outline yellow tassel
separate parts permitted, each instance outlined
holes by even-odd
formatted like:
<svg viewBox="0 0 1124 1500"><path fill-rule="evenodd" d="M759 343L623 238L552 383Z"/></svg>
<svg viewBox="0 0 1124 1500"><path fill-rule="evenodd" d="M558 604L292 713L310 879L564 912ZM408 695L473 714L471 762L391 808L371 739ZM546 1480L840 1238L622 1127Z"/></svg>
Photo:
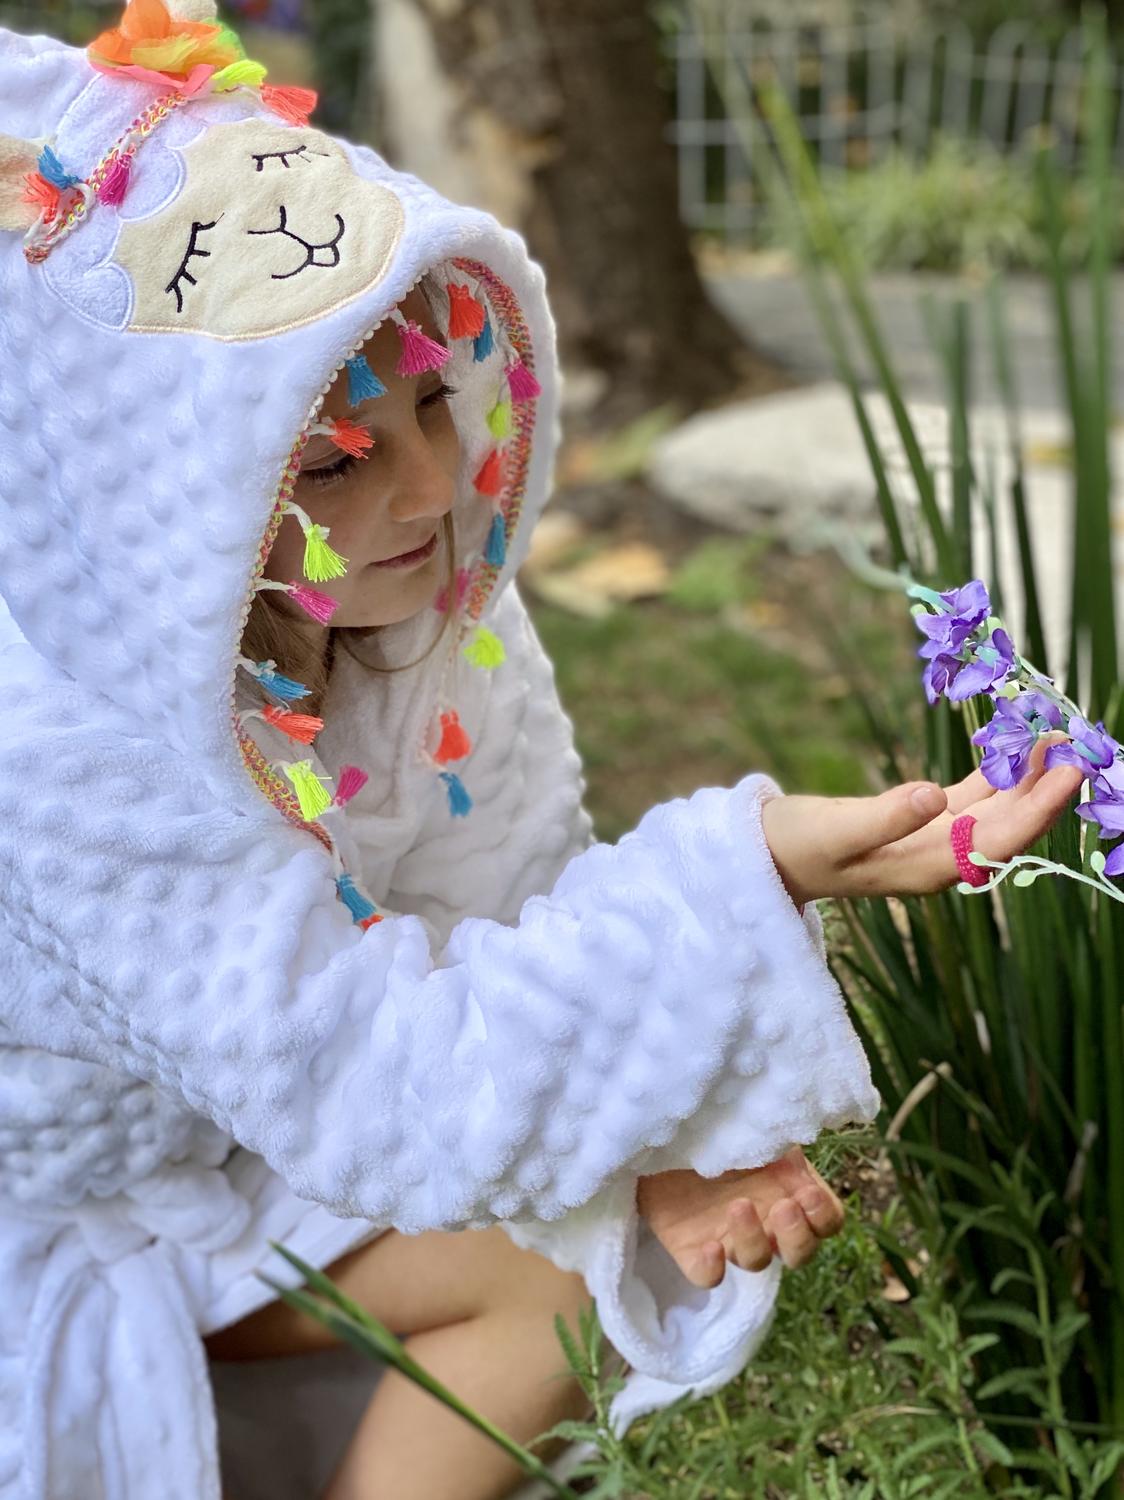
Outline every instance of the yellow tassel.
<svg viewBox="0 0 1124 1500"><path fill-rule="evenodd" d="M282 765L282 769L292 784L299 803L302 817L307 821L313 821L331 805L332 797L322 780L313 770L311 760Z"/></svg>
<svg viewBox="0 0 1124 1500"><path fill-rule="evenodd" d="M303 566L305 577L312 582L320 582L343 576L347 572L348 560L337 553L326 543L329 529L312 523L305 532L306 546Z"/></svg>
<svg viewBox="0 0 1124 1500"><path fill-rule="evenodd" d="M471 665L490 670L496 668L506 660L506 653L502 640L486 627L479 626L463 653Z"/></svg>
<svg viewBox="0 0 1124 1500"><path fill-rule="evenodd" d="M216 92L228 91L243 85L258 89L267 75L267 69L261 64L244 57L232 63L213 74L211 81L211 89Z"/></svg>
<svg viewBox="0 0 1124 1500"><path fill-rule="evenodd" d="M504 438L511 434L513 423L513 408L510 400L505 400L497 403L489 412L487 418L487 424L492 435L498 439Z"/></svg>

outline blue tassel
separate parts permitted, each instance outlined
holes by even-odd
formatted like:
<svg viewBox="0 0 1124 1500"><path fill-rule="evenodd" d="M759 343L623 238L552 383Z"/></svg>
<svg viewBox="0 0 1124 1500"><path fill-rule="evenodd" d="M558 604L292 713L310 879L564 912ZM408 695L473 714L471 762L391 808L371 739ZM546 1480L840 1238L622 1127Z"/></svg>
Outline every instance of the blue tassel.
<svg viewBox="0 0 1124 1500"><path fill-rule="evenodd" d="M494 350L494 341L490 319L486 316L482 331L474 338L474 362L483 362Z"/></svg>
<svg viewBox="0 0 1124 1500"><path fill-rule="evenodd" d="M268 669L264 663L259 663L257 677L262 686L279 698L285 701L293 701L308 695L309 689L302 684L281 674Z"/></svg>
<svg viewBox="0 0 1124 1500"><path fill-rule="evenodd" d="M450 812L452 816L466 816L472 807L473 802L460 779L455 773L447 772L440 772L440 779L446 783Z"/></svg>
<svg viewBox="0 0 1124 1500"><path fill-rule="evenodd" d="M372 370L366 358L360 354L346 361L348 376L348 400L351 407L366 399L379 397L386 394L386 387Z"/></svg>
<svg viewBox="0 0 1124 1500"><path fill-rule="evenodd" d="M377 913L377 907L357 889L351 876L345 873L337 877L336 884L340 898L351 913L356 924Z"/></svg>
<svg viewBox="0 0 1124 1500"><path fill-rule="evenodd" d="M77 184L82 179L66 172L61 162L50 146L44 146L38 158L38 169L42 176L59 189L64 190Z"/></svg>
<svg viewBox="0 0 1124 1500"><path fill-rule="evenodd" d="M493 517L486 548L486 560L491 566L502 567L506 559L505 519L501 511L497 511Z"/></svg>

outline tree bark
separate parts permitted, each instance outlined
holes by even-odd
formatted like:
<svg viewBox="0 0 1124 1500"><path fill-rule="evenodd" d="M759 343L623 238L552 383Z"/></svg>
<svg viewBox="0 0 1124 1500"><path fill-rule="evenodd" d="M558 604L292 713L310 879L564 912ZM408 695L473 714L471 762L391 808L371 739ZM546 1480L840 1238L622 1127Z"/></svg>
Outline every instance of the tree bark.
<svg viewBox="0 0 1124 1500"><path fill-rule="evenodd" d="M756 359L706 295L679 212L676 161L668 136L670 104L660 81L660 56L645 0L401 0L378 0L377 86L383 111L382 138L392 159L461 201L477 202L522 231L547 273L566 371L593 370L605 377L599 408L608 420L619 420L672 399L688 410L729 394L738 385L769 382L771 367Z"/></svg>

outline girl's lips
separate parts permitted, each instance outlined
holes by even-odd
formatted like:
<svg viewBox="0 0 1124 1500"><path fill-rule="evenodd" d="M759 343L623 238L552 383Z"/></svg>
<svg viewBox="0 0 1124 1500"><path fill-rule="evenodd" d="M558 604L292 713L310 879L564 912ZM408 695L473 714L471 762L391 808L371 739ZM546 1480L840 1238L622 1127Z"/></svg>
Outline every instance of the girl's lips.
<svg viewBox="0 0 1124 1500"><path fill-rule="evenodd" d="M424 546L413 551L373 563L374 566L390 568L407 568L419 565L432 556L436 549L437 543L437 532Z"/></svg>

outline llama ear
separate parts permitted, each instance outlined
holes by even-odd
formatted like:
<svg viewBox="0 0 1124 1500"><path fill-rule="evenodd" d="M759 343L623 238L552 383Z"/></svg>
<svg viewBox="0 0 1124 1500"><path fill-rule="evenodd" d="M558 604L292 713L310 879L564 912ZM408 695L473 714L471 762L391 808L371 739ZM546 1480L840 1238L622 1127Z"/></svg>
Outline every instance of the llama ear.
<svg viewBox="0 0 1124 1500"><path fill-rule="evenodd" d="M167 0L167 8L172 18L198 23L209 23L217 20L217 9L216 0Z"/></svg>
<svg viewBox="0 0 1124 1500"><path fill-rule="evenodd" d="M0 134L0 230L23 232L38 218L39 208L36 204L25 201L26 175L37 171L40 153L47 139L29 140Z"/></svg>

